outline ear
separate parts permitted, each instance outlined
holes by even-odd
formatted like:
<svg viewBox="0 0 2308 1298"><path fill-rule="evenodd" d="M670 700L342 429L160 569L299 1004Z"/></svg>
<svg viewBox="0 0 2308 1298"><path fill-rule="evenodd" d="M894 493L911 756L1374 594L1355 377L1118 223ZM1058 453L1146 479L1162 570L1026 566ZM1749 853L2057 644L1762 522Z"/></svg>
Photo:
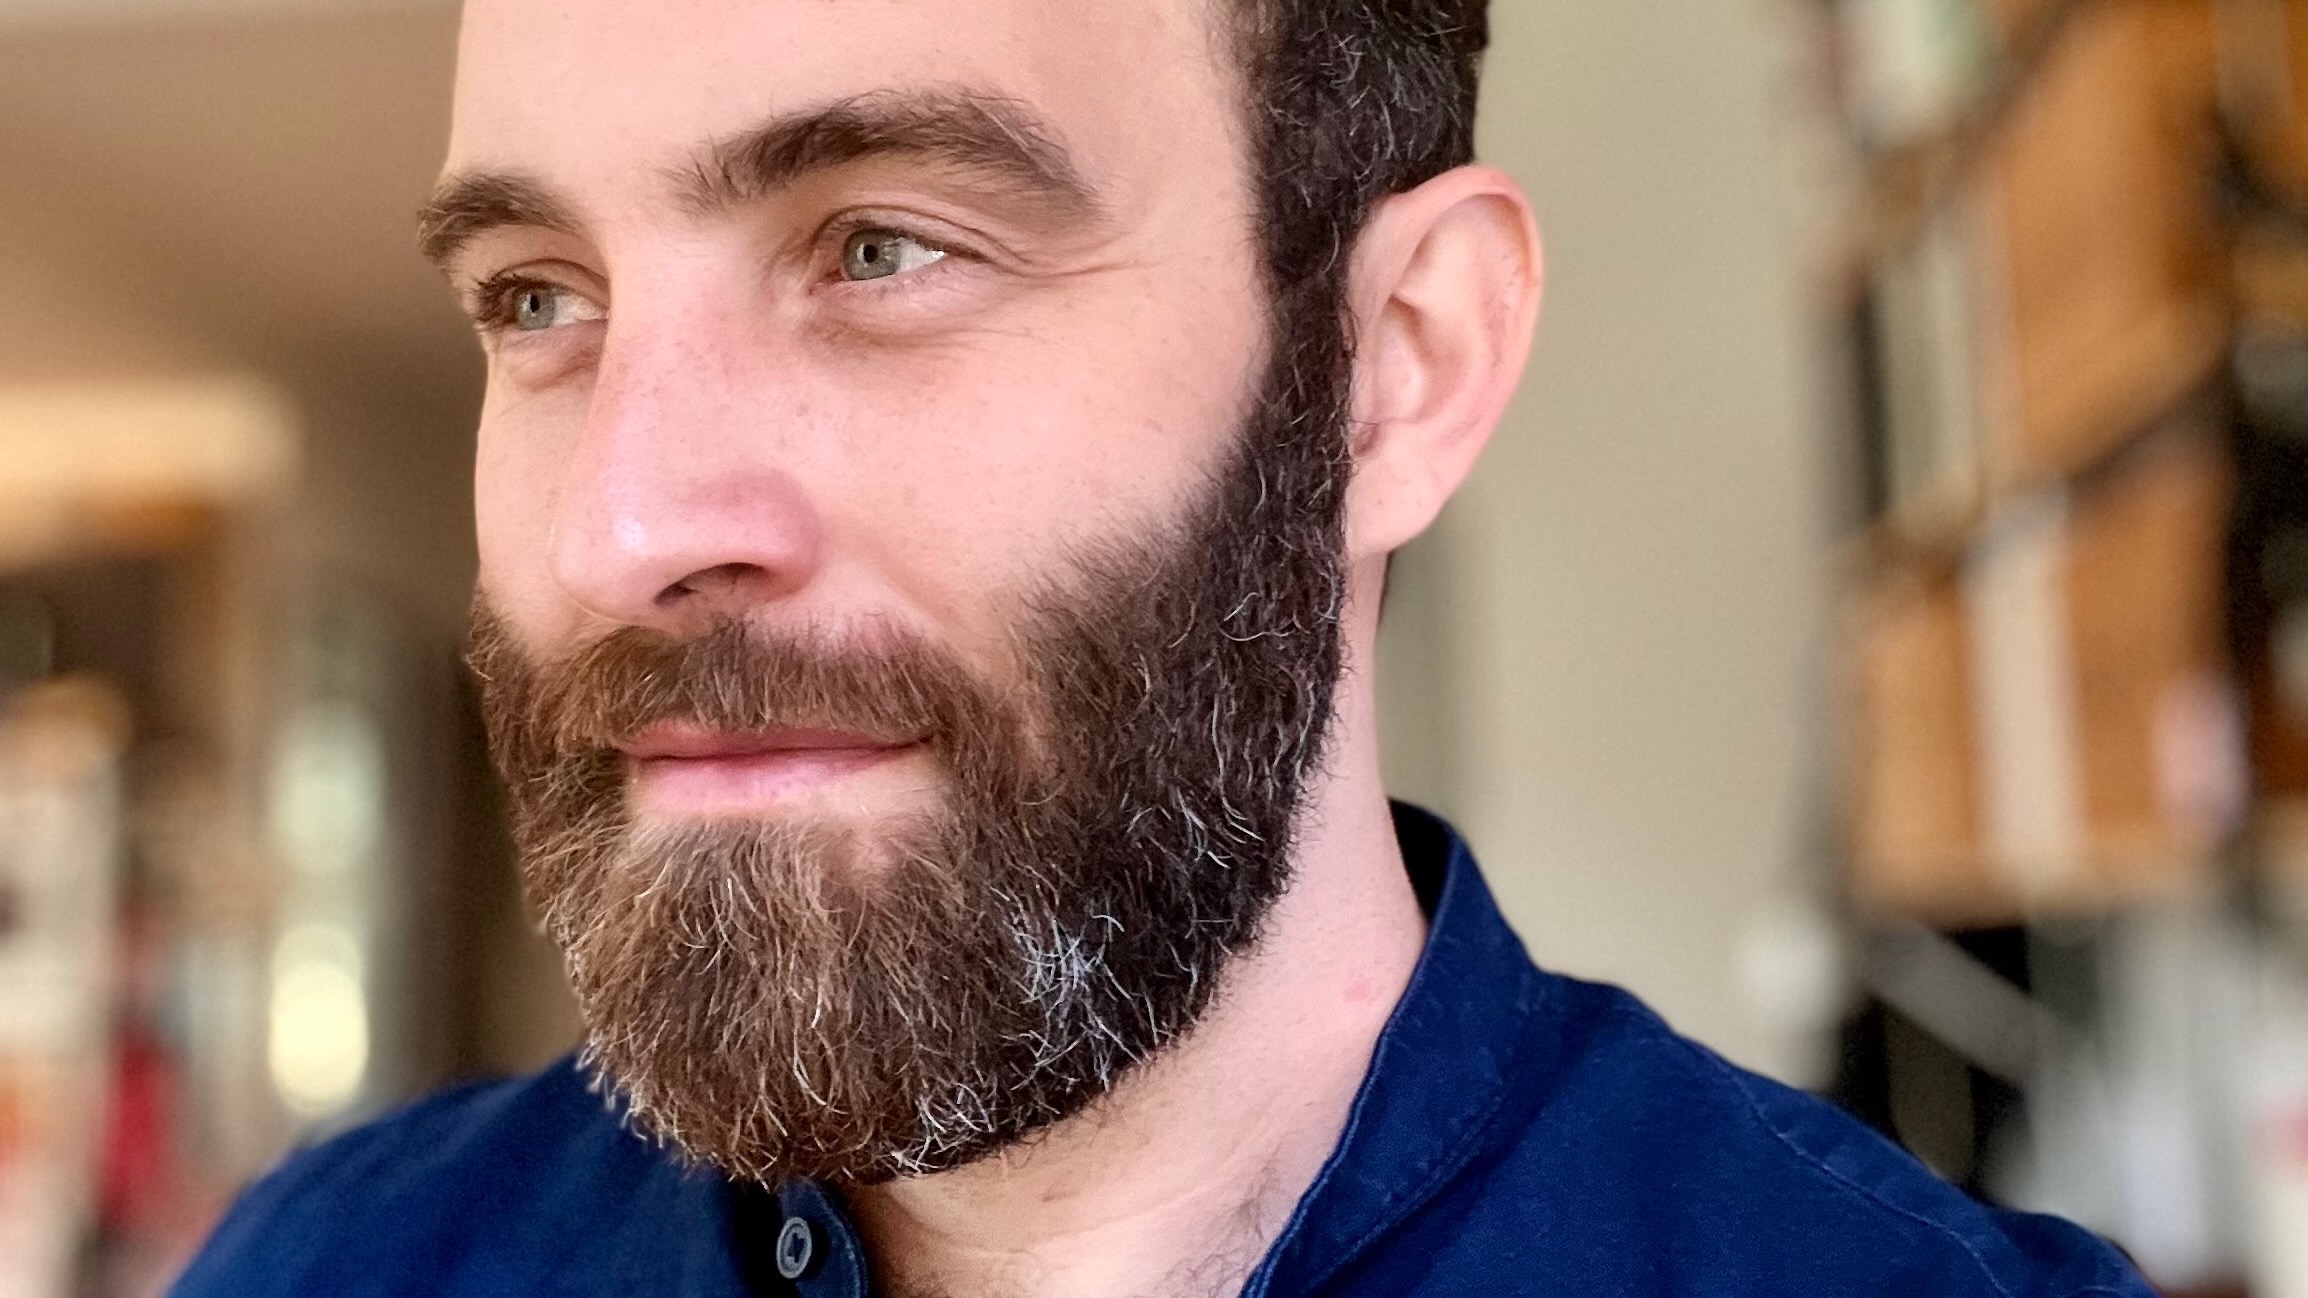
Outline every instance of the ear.
<svg viewBox="0 0 2308 1298"><path fill-rule="evenodd" d="M1493 167L1467 165L1378 203L1357 242L1349 289L1357 340L1354 368L1354 472L1347 505L1348 558L1359 561L1389 554L1428 527L1469 472L1521 377L1538 313L1542 278L1541 244L1530 202L1513 180Z"/></svg>

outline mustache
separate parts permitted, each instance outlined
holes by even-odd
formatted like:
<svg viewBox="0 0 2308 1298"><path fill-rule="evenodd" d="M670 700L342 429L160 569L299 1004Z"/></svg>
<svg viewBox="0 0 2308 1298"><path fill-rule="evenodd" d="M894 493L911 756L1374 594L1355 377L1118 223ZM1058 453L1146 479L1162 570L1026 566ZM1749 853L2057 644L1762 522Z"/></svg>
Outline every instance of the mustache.
<svg viewBox="0 0 2308 1298"><path fill-rule="evenodd" d="M649 628L625 626L548 663L532 657L487 599L476 599L466 659L503 725L501 763L517 769L609 752L650 727L671 723L740 733L785 728L832 728L891 743L921 741L941 749L983 732L1000 710L995 692L950 652L908 632L885 631L870 641L836 639L822 633L781 631L729 618L694 636L678 637Z"/></svg>

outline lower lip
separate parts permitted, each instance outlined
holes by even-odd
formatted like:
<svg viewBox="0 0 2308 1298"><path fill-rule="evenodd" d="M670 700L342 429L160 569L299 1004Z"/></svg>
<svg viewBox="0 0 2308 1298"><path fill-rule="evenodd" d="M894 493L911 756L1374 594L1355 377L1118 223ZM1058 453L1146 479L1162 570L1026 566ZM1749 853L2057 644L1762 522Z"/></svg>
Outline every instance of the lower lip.
<svg viewBox="0 0 2308 1298"><path fill-rule="evenodd" d="M793 749L701 757L635 759L637 792L652 810L693 814L736 813L762 810L793 797L823 790L918 751L920 744L885 747Z"/></svg>

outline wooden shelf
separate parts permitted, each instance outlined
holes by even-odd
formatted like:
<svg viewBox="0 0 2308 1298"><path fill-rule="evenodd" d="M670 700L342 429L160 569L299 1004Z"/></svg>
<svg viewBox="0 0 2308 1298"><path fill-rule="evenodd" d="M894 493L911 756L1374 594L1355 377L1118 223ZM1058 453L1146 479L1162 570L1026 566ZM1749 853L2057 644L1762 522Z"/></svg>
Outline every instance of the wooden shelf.
<svg viewBox="0 0 2308 1298"><path fill-rule="evenodd" d="M1948 571L1960 565L1995 515L2021 508L2051 492L2065 492L2073 501L2088 502L2094 491L2130 459L2161 440L2183 435L2214 420L2224 401L2217 363L2225 354L2209 360L2178 397L2097 446L2089 458L1990 487L1984 467L1946 478L1938 487L1920 493L1858 530L1844 542L1836 565L1847 583L1863 584L1903 570Z"/></svg>
<svg viewBox="0 0 2308 1298"><path fill-rule="evenodd" d="M2011 25L2003 53L1977 100L1947 125L1925 137L1882 150L1863 160L1856 191L1843 222L1833 280L1851 302L1873 267L1915 241L1932 215L1968 182L2029 84L2081 14L2101 4L2163 2L2170 0L2044 0L2030 5Z"/></svg>
<svg viewBox="0 0 2308 1298"><path fill-rule="evenodd" d="M1853 581L1844 643L1853 895L1865 910L1942 922L1983 922L2201 892L2247 789L2225 648L2223 574L2233 475L2222 439L2203 425L2174 424L2109 461L2082 492L2031 517L1999 519L1989 531L1949 531L1935 562L1883 566Z"/></svg>

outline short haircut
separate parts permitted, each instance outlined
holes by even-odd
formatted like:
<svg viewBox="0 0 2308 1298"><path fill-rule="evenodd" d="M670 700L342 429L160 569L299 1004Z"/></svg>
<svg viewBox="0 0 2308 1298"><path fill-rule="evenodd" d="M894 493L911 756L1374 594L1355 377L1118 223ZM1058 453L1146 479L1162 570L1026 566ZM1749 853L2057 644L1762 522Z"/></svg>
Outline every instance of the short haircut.
<svg viewBox="0 0 2308 1298"><path fill-rule="evenodd" d="M1324 279L1340 285L1347 258L1373 204L1387 195L1404 191L1472 159L1479 61L1488 39L1487 0L1214 0L1231 11L1246 81L1252 172L1258 187L1260 241L1273 285L1286 296Z"/></svg>

